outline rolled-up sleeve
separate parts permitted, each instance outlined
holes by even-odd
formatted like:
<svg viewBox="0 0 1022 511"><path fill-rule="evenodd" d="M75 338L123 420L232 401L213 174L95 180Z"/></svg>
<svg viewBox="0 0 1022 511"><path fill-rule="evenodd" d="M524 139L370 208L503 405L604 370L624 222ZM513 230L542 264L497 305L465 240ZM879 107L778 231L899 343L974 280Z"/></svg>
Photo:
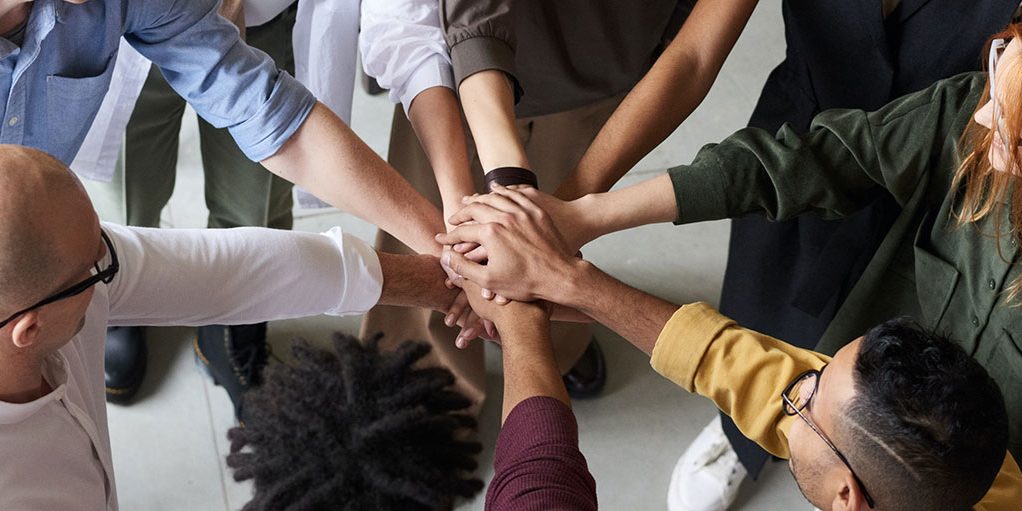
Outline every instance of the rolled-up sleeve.
<svg viewBox="0 0 1022 511"><path fill-rule="evenodd" d="M277 68L268 55L245 44L234 26L217 14L218 4L215 0L147 0L143 2L128 2L125 20L125 40L160 68L171 87L188 102L202 118L218 128L227 128L248 158L258 162L273 155L298 129L308 116L316 102L315 97L289 74Z"/></svg>
<svg viewBox="0 0 1022 511"><path fill-rule="evenodd" d="M454 82L449 54L440 23L439 4L437 0L374 0L362 2L361 11L361 26L359 43L364 70L370 76L376 78L381 87L388 89L392 101L401 103L407 113L415 97L424 90L439 86L454 89Z"/></svg>
<svg viewBox="0 0 1022 511"><path fill-rule="evenodd" d="M494 69L504 71L513 82L516 103L523 93L515 72L515 56L516 44L513 21L513 0L440 0L442 11L442 24L450 51L454 72L455 83L459 85L465 78L479 72Z"/></svg>

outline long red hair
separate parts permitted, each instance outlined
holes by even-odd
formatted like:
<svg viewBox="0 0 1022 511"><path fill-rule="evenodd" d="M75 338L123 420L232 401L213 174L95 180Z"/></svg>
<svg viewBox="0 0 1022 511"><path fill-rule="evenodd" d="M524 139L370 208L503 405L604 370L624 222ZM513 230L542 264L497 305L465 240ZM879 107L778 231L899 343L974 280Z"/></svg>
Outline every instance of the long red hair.
<svg viewBox="0 0 1022 511"><path fill-rule="evenodd" d="M995 136L994 131L972 121L962 136L962 147L968 152L955 175L953 189L959 191L960 207L956 213L959 226L976 222L988 216L993 216L996 241L1000 253L1003 239L1014 239L1017 243L1022 241L1022 168L1022 71L1022 60L1017 60L1009 67L1001 65L997 70L1000 113L1004 120L1005 139L1016 143L1007 148L1007 171L999 171L993 168L988 158ZM993 36L987 44L983 56L987 55L993 40L1000 38L1022 38L1022 23L1013 23L1000 33ZM1022 294L1022 276L1007 286L1007 303L1016 302ZM989 101L989 82L975 111L979 111Z"/></svg>

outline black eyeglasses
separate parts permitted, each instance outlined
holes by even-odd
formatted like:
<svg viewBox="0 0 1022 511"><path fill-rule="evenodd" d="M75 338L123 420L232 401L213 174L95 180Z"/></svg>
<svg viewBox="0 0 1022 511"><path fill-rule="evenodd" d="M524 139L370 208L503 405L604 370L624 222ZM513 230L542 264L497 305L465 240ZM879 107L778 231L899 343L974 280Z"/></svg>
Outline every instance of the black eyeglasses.
<svg viewBox="0 0 1022 511"><path fill-rule="evenodd" d="M852 468L848 460L836 447L833 443L811 419L802 412L808 407L817 390L822 373L826 366L820 370L810 370L801 374L785 388L781 396L783 405L784 413L789 416L798 415L828 446L851 473L862 492L866 503L871 509L875 507L875 502L860 479Z"/></svg>
<svg viewBox="0 0 1022 511"><path fill-rule="evenodd" d="M82 281L39 301L32 305L15 313L0 323L0 328L2 328L19 316L30 311L69 297L75 296L82 293L99 282L110 283L119 270L119 263L116 253L110 240L106 234L101 229L100 233L110 255L111 263L106 269L100 270L98 260L94 265L94 274Z"/></svg>

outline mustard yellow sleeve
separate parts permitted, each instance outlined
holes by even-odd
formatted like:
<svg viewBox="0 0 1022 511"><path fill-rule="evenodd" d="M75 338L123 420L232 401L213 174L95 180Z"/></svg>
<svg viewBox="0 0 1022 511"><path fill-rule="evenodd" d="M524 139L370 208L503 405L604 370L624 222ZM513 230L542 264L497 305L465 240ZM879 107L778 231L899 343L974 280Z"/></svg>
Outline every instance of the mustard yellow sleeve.
<svg viewBox="0 0 1022 511"><path fill-rule="evenodd" d="M1008 452L1000 471L997 475L990 489L980 502L975 507L975 511L1016 511L1022 508L1022 473L1013 457Z"/></svg>
<svg viewBox="0 0 1022 511"><path fill-rule="evenodd" d="M741 327L705 303L694 303L679 308L660 333L652 354L651 365L657 372L689 391L709 398L726 414L731 417L742 432L772 454L784 458L788 457L787 431L792 419L783 413L780 395L786 385L803 372L810 369L819 369L830 361L829 357L809 350L801 349L760 333Z"/></svg>

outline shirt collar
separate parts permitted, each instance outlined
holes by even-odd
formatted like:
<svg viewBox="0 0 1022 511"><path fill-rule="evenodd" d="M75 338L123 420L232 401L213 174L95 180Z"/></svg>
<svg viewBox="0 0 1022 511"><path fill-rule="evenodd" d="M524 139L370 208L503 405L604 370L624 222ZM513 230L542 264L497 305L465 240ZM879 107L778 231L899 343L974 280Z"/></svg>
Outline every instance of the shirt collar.
<svg viewBox="0 0 1022 511"><path fill-rule="evenodd" d="M43 376L53 390L40 398L26 403L11 403L0 401L0 425L16 424L27 420L49 404L63 398L66 394L67 380L67 362L63 354L59 351L49 356L44 362Z"/></svg>

